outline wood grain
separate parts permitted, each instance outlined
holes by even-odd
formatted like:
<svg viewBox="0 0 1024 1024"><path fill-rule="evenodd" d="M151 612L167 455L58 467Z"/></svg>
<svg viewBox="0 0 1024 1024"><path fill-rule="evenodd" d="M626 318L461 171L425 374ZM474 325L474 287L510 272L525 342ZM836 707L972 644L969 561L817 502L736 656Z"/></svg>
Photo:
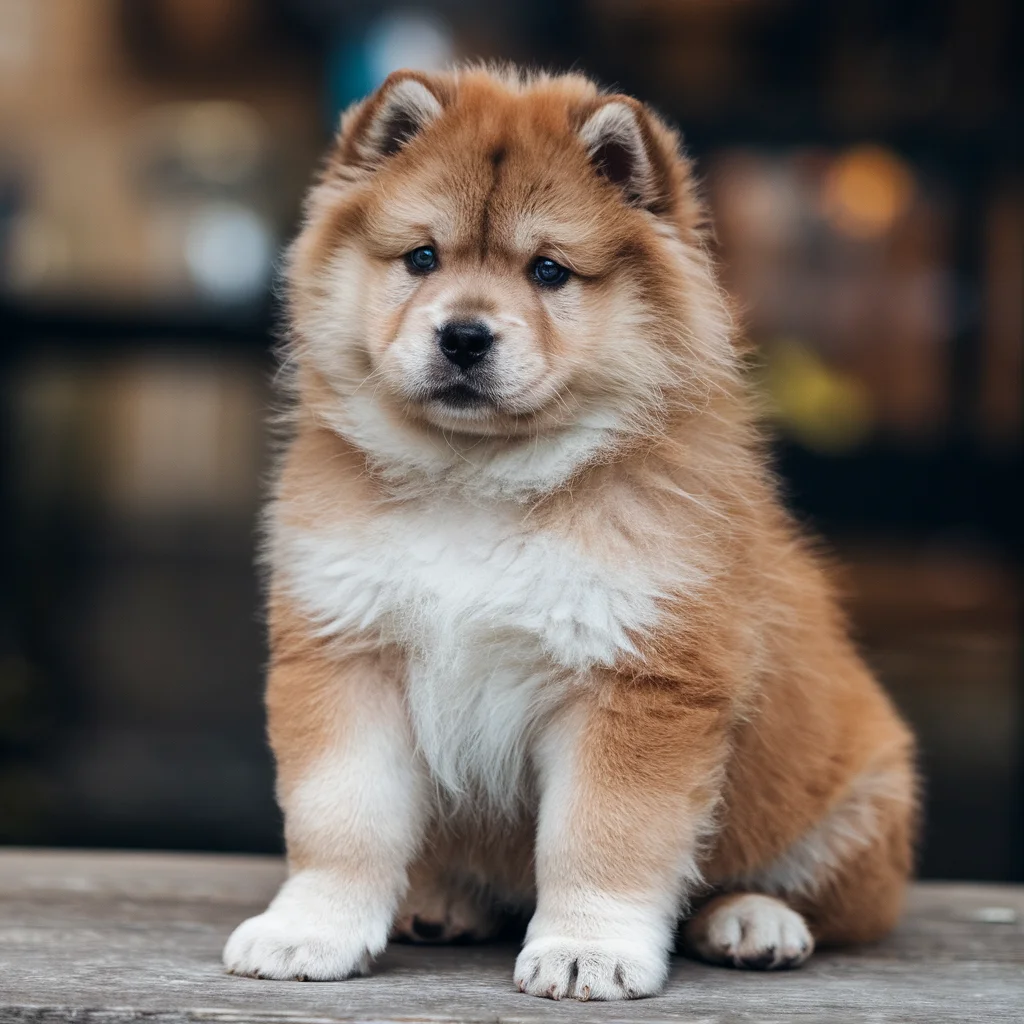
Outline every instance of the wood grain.
<svg viewBox="0 0 1024 1024"><path fill-rule="evenodd" d="M571 1021L691 1021L703 1024L776 1024L780 1022L961 1022L1024 1021L1024 888L984 885L920 884L914 890L906 917L894 936L874 947L818 953L802 970L777 974L736 972L677 959L664 996L627 1004L552 1003L517 993L511 982L515 948L508 946L436 948L393 947L381 958L372 977L330 984L263 982L224 975L219 952L230 930L243 918L262 909L284 874L281 863L269 858L10 850L0 852L0 1022L79 1022L117 1024L130 1021L283 1024L348 1021L552 1022Z"/></svg>

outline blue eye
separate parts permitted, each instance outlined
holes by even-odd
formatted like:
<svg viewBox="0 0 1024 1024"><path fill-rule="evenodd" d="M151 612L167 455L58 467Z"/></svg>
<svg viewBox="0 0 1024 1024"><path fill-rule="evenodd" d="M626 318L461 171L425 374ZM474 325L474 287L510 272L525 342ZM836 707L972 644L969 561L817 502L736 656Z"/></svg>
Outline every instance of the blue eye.
<svg viewBox="0 0 1024 1024"><path fill-rule="evenodd" d="M421 274L428 273L437 268L437 255L435 249L431 246L421 246L412 250L404 257L407 267L411 272Z"/></svg>
<svg viewBox="0 0 1024 1024"><path fill-rule="evenodd" d="M548 258L541 257L534 262L532 272L534 279L540 284L546 287L557 287L565 283L570 274L570 270Z"/></svg>

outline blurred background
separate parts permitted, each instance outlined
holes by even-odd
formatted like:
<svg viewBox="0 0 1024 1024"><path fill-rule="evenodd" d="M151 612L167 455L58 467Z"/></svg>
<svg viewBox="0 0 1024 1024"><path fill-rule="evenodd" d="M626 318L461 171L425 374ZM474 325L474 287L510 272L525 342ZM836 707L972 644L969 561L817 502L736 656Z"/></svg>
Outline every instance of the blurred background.
<svg viewBox="0 0 1024 1024"><path fill-rule="evenodd" d="M0 0L0 840L5 843L271 851L282 847L260 705L264 646L253 537L269 447L264 422L272 401L272 343L281 318L272 292L278 249L294 233L300 198L342 108L399 66L434 68L463 57L505 58L584 71L647 100L682 127L715 214L724 273L760 354L756 375L777 421L776 459L792 506L836 551L859 643L920 735L928 817L920 868L926 877L1024 879L1024 671L1021 647L1021 490L1024 189L1021 166L1021 5L1010 0L469 0L395 6L381 0Z"/></svg>

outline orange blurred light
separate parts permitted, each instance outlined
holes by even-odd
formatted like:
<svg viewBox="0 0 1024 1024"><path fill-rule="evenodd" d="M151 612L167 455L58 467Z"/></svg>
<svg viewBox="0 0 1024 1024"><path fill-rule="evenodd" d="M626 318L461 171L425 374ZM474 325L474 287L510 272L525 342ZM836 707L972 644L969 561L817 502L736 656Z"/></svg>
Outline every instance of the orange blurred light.
<svg viewBox="0 0 1024 1024"><path fill-rule="evenodd" d="M824 217L836 230L853 238L870 239L879 237L886 233L909 206L915 186L913 173L904 161L891 151L876 145L865 145L850 149L836 158L826 175L822 187L821 204Z"/></svg>

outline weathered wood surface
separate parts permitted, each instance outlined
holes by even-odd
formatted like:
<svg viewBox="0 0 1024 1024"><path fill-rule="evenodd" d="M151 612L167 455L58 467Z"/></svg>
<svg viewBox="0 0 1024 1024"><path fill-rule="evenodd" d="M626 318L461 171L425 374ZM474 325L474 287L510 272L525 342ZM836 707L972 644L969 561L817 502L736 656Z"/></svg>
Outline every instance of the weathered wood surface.
<svg viewBox="0 0 1024 1024"><path fill-rule="evenodd" d="M437 948L394 947L381 958L372 977L331 984L266 982L227 976L220 967L220 950L233 925L263 907L283 876L280 862L265 858L0 850L0 1022L219 1022L223 1024L295 1024L343 1021L565 1022L570 1021L691 1021L709 1024L752 1022L1024 1021L1024 888L932 884L916 886L905 920L894 936L877 947L817 954L802 970L777 974L738 972L677 959L663 997L621 1004L550 1002L519 994L510 983L515 950L509 946Z"/></svg>

